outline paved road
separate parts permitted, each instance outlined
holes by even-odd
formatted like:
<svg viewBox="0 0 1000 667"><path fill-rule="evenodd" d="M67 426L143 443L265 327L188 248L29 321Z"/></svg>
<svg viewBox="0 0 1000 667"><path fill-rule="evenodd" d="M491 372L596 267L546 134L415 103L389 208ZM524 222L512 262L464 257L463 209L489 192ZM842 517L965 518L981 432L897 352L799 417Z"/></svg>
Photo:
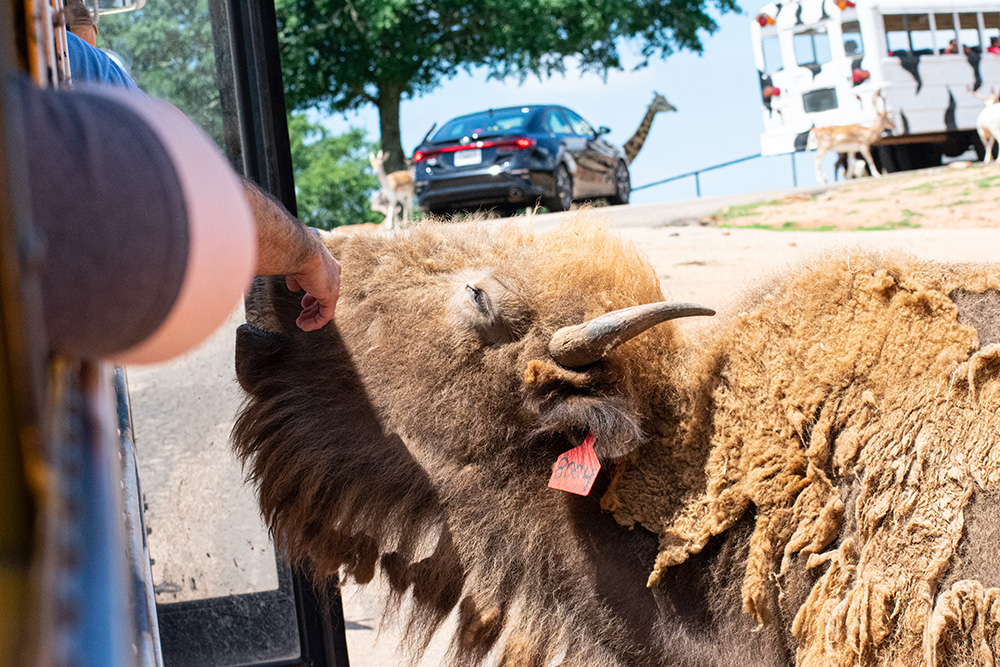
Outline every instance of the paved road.
<svg viewBox="0 0 1000 667"><path fill-rule="evenodd" d="M129 369L142 481L147 500L154 577L162 603L267 589L275 582L271 549L249 492L240 485L241 471L229 452L228 433L240 400L232 369L234 333L240 314L235 314L230 324L199 349L167 365ZM783 193L762 193L757 195L596 210L593 215L609 218L622 235L642 248L652 260L666 292L673 298L698 301L719 309L746 281L835 246L867 246L900 248L922 256L951 261L994 261L1000 244L1000 230L909 230L851 233L776 232L761 230L729 230L680 224L683 220L700 217L725 206L775 198ZM348 638L354 667L383 667L397 664L398 629L390 626L378 633L380 610L374 591L348 586L345 592ZM440 632L420 666L439 666L448 645ZM541 229L555 224L559 216L536 216L535 225Z"/></svg>
<svg viewBox="0 0 1000 667"><path fill-rule="evenodd" d="M693 199L672 202L614 207L603 207L596 209L597 213L610 219L614 228L656 228L666 226L679 226L698 225L701 219L726 207L738 206L763 201L770 201L792 195L816 195L849 183L843 181L835 184L819 185L790 189ZM537 229L544 229L556 225L568 216L574 215L575 211L560 213L549 213L532 216Z"/></svg>

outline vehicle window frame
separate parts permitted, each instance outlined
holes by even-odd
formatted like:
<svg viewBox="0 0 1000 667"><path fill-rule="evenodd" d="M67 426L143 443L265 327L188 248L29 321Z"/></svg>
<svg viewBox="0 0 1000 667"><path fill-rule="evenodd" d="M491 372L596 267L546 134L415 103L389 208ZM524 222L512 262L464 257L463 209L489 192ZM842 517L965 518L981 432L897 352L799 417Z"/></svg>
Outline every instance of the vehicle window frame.
<svg viewBox="0 0 1000 667"><path fill-rule="evenodd" d="M349 662L343 611L337 581L317 585L307 573L286 563L271 546L277 572L277 588L174 602L157 601L156 608L163 665L239 665L243 667L280 664L289 667L345 667ZM294 215L296 202L284 98L274 3L270 0L208 0L216 63L216 82L220 93L227 157L235 169L280 201ZM141 477L143 465L140 459L139 472Z"/></svg>
<svg viewBox="0 0 1000 667"><path fill-rule="evenodd" d="M846 57L853 58L863 57L865 53L865 48L859 19L853 19L851 20L843 21L841 25L841 39ZM853 54L848 54L846 46L848 41L854 42L857 46L857 50Z"/></svg>
<svg viewBox="0 0 1000 667"><path fill-rule="evenodd" d="M908 51L912 53L929 55L939 53L946 45L938 46L935 42L930 13L885 13L883 17L883 30L886 37L887 50L891 53L897 51ZM892 44L899 39L892 36L901 34L906 43L901 47Z"/></svg>
<svg viewBox="0 0 1000 667"><path fill-rule="evenodd" d="M811 65L823 65L832 61L832 53L829 32L825 26L810 26L793 32L793 49L796 65L800 67L807 67ZM800 44L804 44L802 37L808 37L808 43L812 58L811 60L804 60L800 55ZM817 36L822 36L825 49L822 53L817 44ZM825 59L821 56L825 55Z"/></svg>
<svg viewBox="0 0 1000 667"><path fill-rule="evenodd" d="M782 53L780 36L776 32L772 34L761 36L761 51L765 73L771 74L784 70L783 66L784 58ZM772 67L772 56L776 56L777 66ZM773 48L768 47L773 44Z"/></svg>
<svg viewBox="0 0 1000 667"><path fill-rule="evenodd" d="M984 50L988 53L994 53L989 51L992 46L992 38L1000 39L1000 11L992 12L979 12L977 18L980 22L983 46Z"/></svg>

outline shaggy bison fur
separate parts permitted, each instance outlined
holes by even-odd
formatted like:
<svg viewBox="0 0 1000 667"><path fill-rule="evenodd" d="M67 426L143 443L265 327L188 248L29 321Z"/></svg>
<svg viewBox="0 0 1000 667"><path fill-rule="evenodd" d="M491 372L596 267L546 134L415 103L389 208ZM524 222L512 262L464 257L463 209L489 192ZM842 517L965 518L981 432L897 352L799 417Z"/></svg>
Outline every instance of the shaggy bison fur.
<svg viewBox="0 0 1000 667"><path fill-rule="evenodd" d="M458 666L489 661L511 666L991 664L1000 653L1000 573L994 552L999 521L1000 278L995 266L949 267L903 258L859 254L832 256L760 287L706 330L665 323L601 347L596 357L569 366L550 342L557 333L612 311L663 300L653 269L637 252L596 226L580 221L546 233L478 225L436 227L328 240L345 273L336 321L317 334L295 328L296 300L277 280L259 285L238 339L237 375L249 397L235 427L235 441L279 549L321 581L345 573L364 583L382 571L397 606L409 595L408 642L415 656L452 610L459 618L449 659ZM591 432L603 467L588 497L547 488L555 460Z"/></svg>

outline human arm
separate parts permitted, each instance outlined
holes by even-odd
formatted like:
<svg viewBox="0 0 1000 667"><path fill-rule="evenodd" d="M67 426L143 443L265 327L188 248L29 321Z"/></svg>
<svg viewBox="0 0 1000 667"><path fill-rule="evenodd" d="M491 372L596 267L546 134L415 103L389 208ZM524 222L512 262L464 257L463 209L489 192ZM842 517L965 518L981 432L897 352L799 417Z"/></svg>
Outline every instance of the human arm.
<svg viewBox="0 0 1000 667"><path fill-rule="evenodd" d="M306 290L301 302L303 309L295 323L305 331L312 331L320 328L333 319L340 283L340 266L315 234L293 216L279 203L248 181L243 181L244 191L257 225L257 275L285 275L287 287L293 291Z"/></svg>

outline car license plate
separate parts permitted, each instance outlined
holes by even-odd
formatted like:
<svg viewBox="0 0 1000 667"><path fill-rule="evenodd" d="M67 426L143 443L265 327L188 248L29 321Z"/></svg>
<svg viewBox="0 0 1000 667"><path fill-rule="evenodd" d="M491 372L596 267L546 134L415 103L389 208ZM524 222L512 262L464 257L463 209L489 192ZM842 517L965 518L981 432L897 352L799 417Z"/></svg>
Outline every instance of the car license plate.
<svg viewBox="0 0 1000 667"><path fill-rule="evenodd" d="M481 149L478 148L474 149L468 149L454 152L454 166L457 167L467 166L480 164L482 161L482 153Z"/></svg>

